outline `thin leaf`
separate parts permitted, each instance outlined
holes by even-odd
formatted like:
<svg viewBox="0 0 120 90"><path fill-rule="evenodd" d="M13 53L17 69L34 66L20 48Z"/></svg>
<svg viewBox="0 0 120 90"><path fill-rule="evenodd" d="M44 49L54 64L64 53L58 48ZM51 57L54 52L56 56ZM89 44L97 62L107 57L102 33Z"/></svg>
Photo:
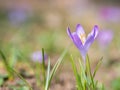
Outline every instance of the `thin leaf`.
<svg viewBox="0 0 120 90"><path fill-rule="evenodd" d="M20 75L17 71L12 68L10 68L11 72L15 73L20 79L24 81L29 88L31 90L33 90L28 82Z"/></svg>
<svg viewBox="0 0 120 90"><path fill-rule="evenodd" d="M90 74L90 76L92 84L93 90L95 86L94 83L94 79L92 75L90 63L88 54L87 57L87 62L86 66L88 71L86 72Z"/></svg>
<svg viewBox="0 0 120 90"><path fill-rule="evenodd" d="M96 81L95 84L96 88L98 84L98 81Z"/></svg>
<svg viewBox="0 0 120 90"><path fill-rule="evenodd" d="M2 50L0 50L1 57L6 61L6 58Z"/></svg>
<svg viewBox="0 0 120 90"><path fill-rule="evenodd" d="M83 88L83 90L86 90L87 79L85 71L85 68L83 64L79 58L80 71L80 76Z"/></svg>
<svg viewBox="0 0 120 90"><path fill-rule="evenodd" d="M44 80L44 87L45 85L46 77L45 68L45 64L44 53L44 49L42 47L42 65L43 73L42 71Z"/></svg>
<svg viewBox="0 0 120 90"><path fill-rule="evenodd" d="M49 86L48 88L49 83L50 73L50 58L48 61L47 74L46 79L45 90L48 90Z"/></svg>
<svg viewBox="0 0 120 90"><path fill-rule="evenodd" d="M71 59L70 59L74 73L74 74L76 78L77 86L78 90L82 90L80 89L85 90L83 88L81 79L79 74L78 73L76 66L73 59L72 55L71 54Z"/></svg>
<svg viewBox="0 0 120 90"><path fill-rule="evenodd" d="M10 67L5 55L2 50L0 50L0 54L3 60L4 65L8 73L10 78L13 78L12 71L11 73Z"/></svg>
<svg viewBox="0 0 120 90"><path fill-rule="evenodd" d="M93 74L93 79L95 77L96 73L100 66L102 62L103 56L99 61L96 66Z"/></svg>
<svg viewBox="0 0 120 90"><path fill-rule="evenodd" d="M57 70L60 64L62 63L63 59L67 52L69 47L71 46L69 45L63 52L59 58L58 59L58 60L54 66L50 74L49 82L48 85L48 89L50 85L50 83Z"/></svg>
<svg viewBox="0 0 120 90"><path fill-rule="evenodd" d="M104 84L102 84L102 89L100 90L105 90Z"/></svg>

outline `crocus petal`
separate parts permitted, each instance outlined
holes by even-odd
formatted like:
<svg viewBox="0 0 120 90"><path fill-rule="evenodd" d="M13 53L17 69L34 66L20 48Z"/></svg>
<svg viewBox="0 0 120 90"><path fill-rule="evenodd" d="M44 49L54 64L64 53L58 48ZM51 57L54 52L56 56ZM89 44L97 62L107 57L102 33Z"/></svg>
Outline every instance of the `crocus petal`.
<svg viewBox="0 0 120 90"><path fill-rule="evenodd" d="M68 27L67 32L68 34L71 39L79 50L83 49L83 46L81 41L76 32L71 33L70 29Z"/></svg>
<svg viewBox="0 0 120 90"><path fill-rule="evenodd" d="M71 33L70 29L68 27L67 32L68 34L71 39L79 50L84 61L85 63L85 61L86 54L87 52L82 43L79 37L76 32Z"/></svg>
<svg viewBox="0 0 120 90"><path fill-rule="evenodd" d="M85 63L86 52L87 54L87 52L82 43L76 32L73 32L72 35L74 39L74 42L76 46L79 50L84 61Z"/></svg>
<svg viewBox="0 0 120 90"><path fill-rule="evenodd" d="M67 33L71 39L73 42L74 40L69 27L67 29Z"/></svg>
<svg viewBox="0 0 120 90"><path fill-rule="evenodd" d="M76 27L76 32L78 35L85 34L85 32L83 28L79 23Z"/></svg>
<svg viewBox="0 0 120 90"><path fill-rule="evenodd" d="M88 36L86 40L85 35L85 34L84 30L80 24L78 24L76 28L76 32L71 33L70 29L68 27L67 32L68 34L71 39L79 50L81 54L85 64L86 63L86 59L85 61L86 58L86 55L88 50L90 46L93 42L97 36L98 34L98 27L99 26L95 25L92 31Z"/></svg>
<svg viewBox="0 0 120 90"><path fill-rule="evenodd" d="M84 47L86 50L87 52L90 46L93 42L97 36L98 34L98 27L99 26L95 25L91 33L90 32L85 43Z"/></svg>

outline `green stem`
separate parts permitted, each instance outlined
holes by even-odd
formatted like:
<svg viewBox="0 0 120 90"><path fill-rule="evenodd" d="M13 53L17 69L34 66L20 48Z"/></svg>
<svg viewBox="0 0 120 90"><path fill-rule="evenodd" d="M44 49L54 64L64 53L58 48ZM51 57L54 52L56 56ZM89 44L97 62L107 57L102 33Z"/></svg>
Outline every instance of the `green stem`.
<svg viewBox="0 0 120 90"><path fill-rule="evenodd" d="M44 83L44 87L46 82L46 78L45 67L45 60L44 53L44 49L42 47L42 65L43 73Z"/></svg>

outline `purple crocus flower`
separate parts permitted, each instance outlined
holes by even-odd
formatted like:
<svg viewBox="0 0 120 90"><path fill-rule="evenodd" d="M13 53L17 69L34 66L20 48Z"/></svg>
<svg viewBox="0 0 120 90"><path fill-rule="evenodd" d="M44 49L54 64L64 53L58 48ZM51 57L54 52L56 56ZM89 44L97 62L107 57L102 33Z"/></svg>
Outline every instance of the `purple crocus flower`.
<svg viewBox="0 0 120 90"><path fill-rule="evenodd" d="M111 42L113 38L113 31L109 30L101 30L98 35L97 40L99 44L99 46L103 49L105 49L107 46L108 48L108 46Z"/></svg>
<svg viewBox="0 0 120 90"><path fill-rule="evenodd" d="M33 52L31 56L31 58L33 61L42 63L43 58L42 55L42 51L35 51L37 52ZM44 53L44 60L46 60L48 58L46 53Z"/></svg>
<svg viewBox="0 0 120 90"><path fill-rule="evenodd" d="M109 7L103 7L100 11L100 15L104 20L112 22L120 22L120 8L118 7L113 7L107 6Z"/></svg>
<svg viewBox="0 0 120 90"><path fill-rule="evenodd" d="M81 54L85 64L85 60L87 52L90 46L94 41L98 34L98 27L99 26L95 25L92 31L90 31L92 32L88 34L87 39L84 31L84 30L80 24L79 23L76 27L76 31L72 33L71 32L69 28L68 27L67 32L69 36L79 50Z"/></svg>

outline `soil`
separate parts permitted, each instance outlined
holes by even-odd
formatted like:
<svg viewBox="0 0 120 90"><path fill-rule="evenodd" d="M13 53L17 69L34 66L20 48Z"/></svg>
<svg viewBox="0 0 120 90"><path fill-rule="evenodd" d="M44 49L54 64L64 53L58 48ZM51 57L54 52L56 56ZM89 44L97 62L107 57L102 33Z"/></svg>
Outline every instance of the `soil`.
<svg viewBox="0 0 120 90"><path fill-rule="evenodd" d="M68 63L64 62L66 63L60 67L62 68L59 68L51 83L50 88L50 90L76 90L75 79L70 63ZM113 90L110 87L111 84L110 84L112 80L120 75L120 73L118 73L119 71L120 70L115 68L118 68L116 64L114 63L109 66L107 66L101 65L101 66L98 71L96 75L95 79L104 84L106 88L107 87L109 90ZM18 81L20 80L17 76L16 79L12 80L7 80L6 78L5 84L4 82L3 86L0 87L0 90L13 90L8 87L11 86L19 86ZM33 90L41 90L38 86L37 88L36 81L34 75L29 75L31 76L24 76L24 78L28 81L31 86L32 86ZM2 68L0 68L1 74L5 73L5 70ZM92 66L92 70L93 70L96 64L97 63L93 63ZM52 64L54 65L55 62L53 60Z"/></svg>

